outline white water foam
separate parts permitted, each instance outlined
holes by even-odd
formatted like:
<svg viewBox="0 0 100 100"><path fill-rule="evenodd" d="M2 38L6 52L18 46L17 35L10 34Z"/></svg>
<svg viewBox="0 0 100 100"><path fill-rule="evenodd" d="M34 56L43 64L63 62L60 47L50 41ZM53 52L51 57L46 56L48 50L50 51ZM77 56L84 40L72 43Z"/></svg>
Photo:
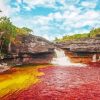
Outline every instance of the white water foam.
<svg viewBox="0 0 100 100"><path fill-rule="evenodd" d="M92 58L92 62L96 62L96 54L94 54Z"/></svg>
<svg viewBox="0 0 100 100"><path fill-rule="evenodd" d="M64 51L61 49L58 50L58 49L53 50L55 51L56 57L52 59L51 63L54 65L65 66L73 66L82 67L87 66L85 64L77 63L72 63L69 58L69 57L65 55Z"/></svg>

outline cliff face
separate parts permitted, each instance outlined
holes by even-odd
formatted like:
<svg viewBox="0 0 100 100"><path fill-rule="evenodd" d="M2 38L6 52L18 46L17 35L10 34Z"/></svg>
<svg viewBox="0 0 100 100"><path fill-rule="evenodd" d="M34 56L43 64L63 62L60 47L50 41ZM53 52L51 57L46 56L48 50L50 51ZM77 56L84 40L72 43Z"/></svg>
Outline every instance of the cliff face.
<svg viewBox="0 0 100 100"><path fill-rule="evenodd" d="M72 60L74 62L88 63L93 61L93 59L97 59L96 60L96 61L100 61L100 37L95 37L97 38L91 38L81 39L70 41L65 42L61 43L57 43L56 45L61 48L65 50L65 52ZM94 58L93 57L96 53L96 57Z"/></svg>
<svg viewBox="0 0 100 100"><path fill-rule="evenodd" d="M18 42L19 43L11 44L11 52L10 50L9 54L6 55L3 60L8 62L9 63L17 65L20 64L36 64L49 63L51 60L53 56L54 52L54 47L53 43L52 43L45 39L41 37L32 35L31 34L27 36L18 36L16 39Z"/></svg>

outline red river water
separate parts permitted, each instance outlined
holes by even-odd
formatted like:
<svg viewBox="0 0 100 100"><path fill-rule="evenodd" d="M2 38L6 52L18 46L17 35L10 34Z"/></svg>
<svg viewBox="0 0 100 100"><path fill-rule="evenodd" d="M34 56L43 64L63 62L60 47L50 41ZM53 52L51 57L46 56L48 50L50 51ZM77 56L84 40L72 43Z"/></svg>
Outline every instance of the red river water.
<svg viewBox="0 0 100 100"><path fill-rule="evenodd" d="M100 100L100 63L93 63L86 67L79 67L75 66L75 67L62 66L42 65L46 67L39 67L37 70L43 74L37 76L37 78L40 80L35 82L29 82L31 81L30 79L36 75L34 74L33 74L35 66L34 68L33 66L31 70L23 70L26 68L21 68L21 71L19 67L17 70L17 68L12 70L13 73L17 73L17 75L19 75L18 73L22 72L21 73L21 75L26 75L25 72L27 72L27 76L29 74L31 75L21 83L15 84L15 86L14 87L19 88L18 89L13 91L13 87L12 90L12 92L10 89L10 92L3 94L1 92L2 96L1 95L0 100ZM27 79L27 84L30 83L27 87L27 85L23 86L24 82L26 82ZM5 90L6 92L6 88L12 87L9 84L9 86L5 88ZM8 76L7 74L6 78ZM4 88L2 88L3 91ZM8 74L10 73L5 73ZM10 82L8 83L10 84ZM24 87L22 88L20 87ZM3 75L2 76L3 78ZM17 81L17 78L16 79ZM19 87L18 86L19 84Z"/></svg>

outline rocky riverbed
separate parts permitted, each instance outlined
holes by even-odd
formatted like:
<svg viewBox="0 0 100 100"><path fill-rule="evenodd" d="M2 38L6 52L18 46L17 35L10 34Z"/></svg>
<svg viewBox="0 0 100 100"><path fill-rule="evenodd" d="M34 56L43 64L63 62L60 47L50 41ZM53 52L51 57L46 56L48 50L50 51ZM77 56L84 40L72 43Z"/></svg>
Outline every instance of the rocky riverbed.
<svg viewBox="0 0 100 100"><path fill-rule="evenodd" d="M0 61L1 63L6 62L9 64L14 65L17 67L13 67L8 70L7 68L7 71L3 70L3 73L0 73L0 100L100 100L100 64L99 59L100 51L99 53L100 48L99 43L100 39L92 39L94 42L91 42L93 47L95 42L95 45L98 44L98 47L87 49L90 45L88 40L87 39L83 41L71 41L69 44L65 43L54 44L48 41L43 38L31 35L27 36L20 36L17 38L21 41L20 42L19 44L12 44L11 47L11 52L3 57ZM80 64L76 66L71 65L63 65L65 66L59 65L60 66L55 65L51 65L49 64L55 55L54 49L59 47L64 50L66 54L64 58L65 59L67 55L74 63L75 62L79 62L83 63L84 62L89 64L86 66L80 66ZM60 54L63 54L58 52L59 57L64 57ZM26 64L32 64L31 66L29 65L26 66ZM84 44L84 46L80 46L80 44ZM17 66L15 65L22 65L21 67ZM1 66L5 69L7 67ZM41 64L39 65L34 65L36 64ZM62 64L62 59L59 62L61 61ZM84 58L89 57L86 59ZM87 48L84 47L86 46ZM46 65L41 65L44 64Z"/></svg>
<svg viewBox="0 0 100 100"><path fill-rule="evenodd" d="M55 44L41 37L30 34L28 35L21 35L16 37L16 39L20 42L11 44L11 51L7 54L6 54L0 59L0 63L8 63L8 65L16 66L17 65L35 64L50 64L51 61L55 55L54 49L56 48L60 48L64 50L66 55L66 56L70 57L71 61L75 63L84 63L99 62L100 60L100 37L93 38L89 38L76 40L68 41L59 43L55 43Z"/></svg>

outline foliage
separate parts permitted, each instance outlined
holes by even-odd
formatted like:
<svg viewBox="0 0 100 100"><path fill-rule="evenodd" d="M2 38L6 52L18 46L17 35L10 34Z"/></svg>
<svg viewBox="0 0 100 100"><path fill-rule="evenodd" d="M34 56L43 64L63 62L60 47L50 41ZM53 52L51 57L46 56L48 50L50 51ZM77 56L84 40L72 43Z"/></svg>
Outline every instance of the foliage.
<svg viewBox="0 0 100 100"><path fill-rule="evenodd" d="M28 28L24 27L22 28L16 28L17 34L20 35L26 35L32 32L32 30Z"/></svg>
<svg viewBox="0 0 100 100"><path fill-rule="evenodd" d="M9 18L5 17L1 17L0 20L0 32L4 33L2 34L1 39L5 44L6 45L10 44L8 43L11 42L16 35L16 26L15 26L11 23Z"/></svg>
<svg viewBox="0 0 100 100"><path fill-rule="evenodd" d="M33 32L32 31L32 30L26 27L23 27L22 29L29 33Z"/></svg>
<svg viewBox="0 0 100 100"><path fill-rule="evenodd" d="M68 35L61 37L63 38L58 38L56 37L54 41L57 42L63 42L71 40L79 39L84 38L91 38L95 37L100 36L100 28L95 28L97 29L93 29L88 33L76 34L68 36L70 35Z"/></svg>
<svg viewBox="0 0 100 100"><path fill-rule="evenodd" d="M21 28L17 27L18 26L13 25L9 18L5 17L1 17L0 20L0 52L4 52L4 51L8 52L10 49L10 44L16 41L19 41L15 39L17 38L16 37L19 35L26 35L32 32L32 30L28 28L25 27Z"/></svg>
<svg viewBox="0 0 100 100"><path fill-rule="evenodd" d="M100 36L100 28L95 28L97 29L92 29L89 34L90 34L90 37L93 37Z"/></svg>

